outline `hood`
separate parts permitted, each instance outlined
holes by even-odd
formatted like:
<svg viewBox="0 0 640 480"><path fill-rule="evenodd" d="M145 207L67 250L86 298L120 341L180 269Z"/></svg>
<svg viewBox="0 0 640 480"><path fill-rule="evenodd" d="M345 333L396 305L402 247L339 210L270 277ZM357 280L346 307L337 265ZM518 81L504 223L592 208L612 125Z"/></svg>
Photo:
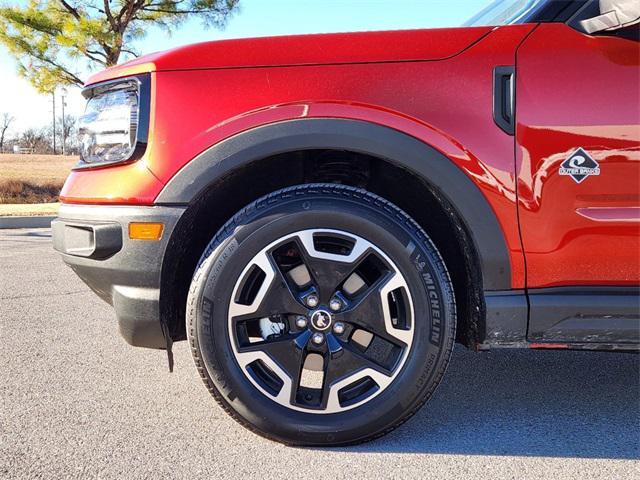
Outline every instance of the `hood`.
<svg viewBox="0 0 640 480"><path fill-rule="evenodd" d="M194 44L143 56L91 76L86 85L130 75L155 71L287 66L381 62L390 61L421 61L440 60L455 56L490 32L494 27L469 27L461 28L431 29L304 35L269 37L214 41Z"/></svg>

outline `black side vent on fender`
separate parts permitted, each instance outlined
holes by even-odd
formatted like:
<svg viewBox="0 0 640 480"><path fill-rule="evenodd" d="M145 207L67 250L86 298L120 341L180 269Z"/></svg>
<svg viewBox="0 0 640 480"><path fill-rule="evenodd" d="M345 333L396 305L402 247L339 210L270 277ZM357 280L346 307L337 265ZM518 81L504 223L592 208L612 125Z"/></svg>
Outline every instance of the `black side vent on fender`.
<svg viewBox="0 0 640 480"><path fill-rule="evenodd" d="M509 135L514 135L515 131L515 67L511 66L498 66L494 68L493 89L493 117L496 124Z"/></svg>

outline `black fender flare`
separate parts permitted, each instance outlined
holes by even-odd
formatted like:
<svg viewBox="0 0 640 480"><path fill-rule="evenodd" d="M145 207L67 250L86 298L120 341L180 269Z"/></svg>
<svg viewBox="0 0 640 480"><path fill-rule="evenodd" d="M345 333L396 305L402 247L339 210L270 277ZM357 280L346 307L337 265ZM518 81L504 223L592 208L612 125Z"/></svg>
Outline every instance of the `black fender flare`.
<svg viewBox="0 0 640 480"><path fill-rule="evenodd" d="M239 168L258 160L278 154L301 150L324 149L337 149L361 153L386 160L420 177L453 205L471 235L479 256L484 290L509 290L511 286L511 267L506 240L494 212L479 189L464 172L442 153L420 140L392 128L359 120L320 118L306 118L279 122L257 127L237 134L211 147L197 156L183 167L165 186L156 199L156 204L189 204L212 184Z"/></svg>

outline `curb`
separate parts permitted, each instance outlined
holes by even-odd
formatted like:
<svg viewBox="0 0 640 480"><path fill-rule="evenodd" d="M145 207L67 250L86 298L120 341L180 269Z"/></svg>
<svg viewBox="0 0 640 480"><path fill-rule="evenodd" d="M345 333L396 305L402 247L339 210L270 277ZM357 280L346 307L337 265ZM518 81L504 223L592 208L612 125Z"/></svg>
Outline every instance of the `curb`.
<svg viewBox="0 0 640 480"><path fill-rule="evenodd" d="M55 216L4 216L0 218L0 229L37 228L50 228L52 220L58 217Z"/></svg>

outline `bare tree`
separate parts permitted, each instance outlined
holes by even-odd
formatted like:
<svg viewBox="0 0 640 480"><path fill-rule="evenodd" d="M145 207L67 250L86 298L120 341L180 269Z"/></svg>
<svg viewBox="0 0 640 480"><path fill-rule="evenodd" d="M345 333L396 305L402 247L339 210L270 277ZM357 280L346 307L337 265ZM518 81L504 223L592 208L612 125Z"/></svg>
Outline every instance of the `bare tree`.
<svg viewBox="0 0 640 480"><path fill-rule="evenodd" d="M34 128L30 128L25 130L20 137L20 142L21 146L32 149L34 153L47 154L52 153L50 130L44 128L38 129Z"/></svg>
<svg viewBox="0 0 640 480"><path fill-rule="evenodd" d="M4 153L4 146L6 133L14 119L15 118L8 113L3 113L0 119L0 153Z"/></svg>

